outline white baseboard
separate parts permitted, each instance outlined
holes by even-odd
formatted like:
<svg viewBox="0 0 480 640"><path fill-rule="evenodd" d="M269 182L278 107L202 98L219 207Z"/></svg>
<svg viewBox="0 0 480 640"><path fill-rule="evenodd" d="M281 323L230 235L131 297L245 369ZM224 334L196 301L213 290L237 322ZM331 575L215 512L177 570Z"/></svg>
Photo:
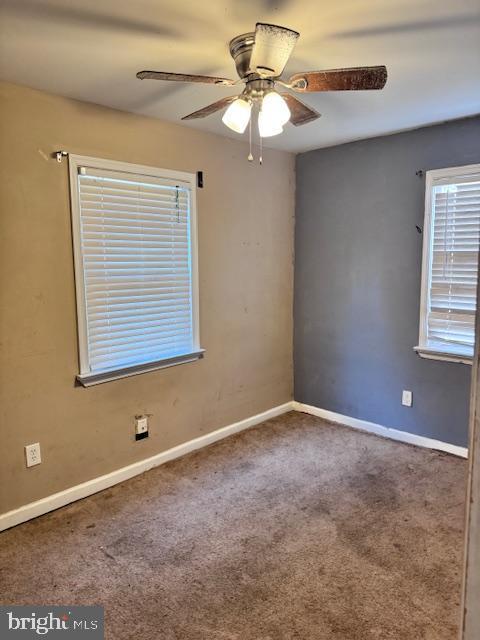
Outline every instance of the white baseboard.
<svg viewBox="0 0 480 640"><path fill-rule="evenodd" d="M383 437L426 448L443 451L464 458L468 458L468 449L466 448L407 432L386 427L370 422L340 414L295 401L293 403L293 410L310 414L332 422L378 435Z"/></svg>
<svg viewBox="0 0 480 640"><path fill-rule="evenodd" d="M340 414L295 401L291 401L199 437L143 460L31 503L0 515L0 531L4 530L31 519L103 490L188 453L201 448L272 418L293 410L310 414L343 425L402 442L450 453L463 458L468 458L468 449L410 433L385 427L380 425Z"/></svg>
<svg viewBox="0 0 480 640"><path fill-rule="evenodd" d="M103 490L188 453L206 446L241 431L287 412L293 410L293 402L288 402L194 439L153 456L104 475L41 499L0 515L0 531L1 531L36 517Z"/></svg>

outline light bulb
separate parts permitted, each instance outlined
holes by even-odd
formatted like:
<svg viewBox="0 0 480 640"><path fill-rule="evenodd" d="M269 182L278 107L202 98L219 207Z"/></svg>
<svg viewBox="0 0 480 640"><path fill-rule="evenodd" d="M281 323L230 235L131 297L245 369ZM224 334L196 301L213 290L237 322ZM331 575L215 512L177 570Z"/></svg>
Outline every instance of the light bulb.
<svg viewBox="0 0 480 640"><path fill-rule="evenodd" d="M271 91L264 96L262 103L262 110L269 119L282 126L288 122L291 116L290 110L286 102L279 94L274 91Z"/></svg>
<svg viewBox="0 0 480 640"><path fill-rule="evenodd" d="M222 120L227 127L236 132L242 134L245 130L250 119L251 111L251 103L241 98L238 98L230 105L223 115Z"/></svg>
<svg viewBox="0 0 480 640"><path fill-rule="evenodd" d="M274 119L269 118L267 114L262 109L258 116L258 123L259 133L262 138L274 136L279 134L283 132L283 126Z"/></svg>

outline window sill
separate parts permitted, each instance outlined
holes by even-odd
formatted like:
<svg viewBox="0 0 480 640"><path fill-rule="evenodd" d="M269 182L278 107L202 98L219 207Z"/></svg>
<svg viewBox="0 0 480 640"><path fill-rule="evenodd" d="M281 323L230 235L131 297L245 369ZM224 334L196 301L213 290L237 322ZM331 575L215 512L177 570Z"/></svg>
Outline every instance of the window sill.
<svg viewBox="0 0 480 640"><path fill-rule="evenodd" d="M200 350L187 354L157 361L123 368L96 373L76 375L76 379L81 386L88 387L99 384L148 372L195 361L203 358L205 350L201 349Z"/></svg>
<svg viewBox="0 0 480 640"><path fill-rule="evenodd" d="M463 364L471 365L473 360L472 356L449 352L440 348L436 349L432 347L422 346L417 346L413 348L419 356L423 358Z"/></svg>

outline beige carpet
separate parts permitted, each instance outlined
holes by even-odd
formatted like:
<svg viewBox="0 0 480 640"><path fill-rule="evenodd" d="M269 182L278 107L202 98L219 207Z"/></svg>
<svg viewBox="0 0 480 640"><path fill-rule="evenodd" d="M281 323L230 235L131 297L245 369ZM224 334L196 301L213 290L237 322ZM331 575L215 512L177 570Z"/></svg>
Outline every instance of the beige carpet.
<svg viewBox="0 0 480 640"><path fill-rule="evenodd" d="M450 456L397 443L329 424L307 415L290 413L84 500L0 534L0 601L4 604L102 604L106 610L107 639L178 640L456 640L461 568L465 461Z"/></svg>

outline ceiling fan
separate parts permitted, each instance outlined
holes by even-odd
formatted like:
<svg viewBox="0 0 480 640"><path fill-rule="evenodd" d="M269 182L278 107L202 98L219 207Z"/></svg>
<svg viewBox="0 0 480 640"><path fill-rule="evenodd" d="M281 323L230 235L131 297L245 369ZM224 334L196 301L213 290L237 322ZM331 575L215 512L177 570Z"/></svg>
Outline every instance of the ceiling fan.
<svg viewBox="0 0 480 640"><path fill-rule="evenodd" d="M257 23L255 31L237 36L229 43L230 53L235 62L239 79L235 81L227 78L144 70L137 73L137 78L184 82L191 82L231 86L244 83L245 87L240 95L226 97L183 117L182 120L202 118L227 107L222 119L226 126L238 133L243 133L251 120L252 108L258 106L258 130L261 138L277 135L283 131L283 126L289 121L296 126L307 124L320 117L319 113L288 92L277 92L276 84L297 93L354 90L376 90L384 88L387 78L386 66L361 67L320 71L311 71L294 74L286 81L280 78L300 34L288 28L264 23Z"/></svg>

